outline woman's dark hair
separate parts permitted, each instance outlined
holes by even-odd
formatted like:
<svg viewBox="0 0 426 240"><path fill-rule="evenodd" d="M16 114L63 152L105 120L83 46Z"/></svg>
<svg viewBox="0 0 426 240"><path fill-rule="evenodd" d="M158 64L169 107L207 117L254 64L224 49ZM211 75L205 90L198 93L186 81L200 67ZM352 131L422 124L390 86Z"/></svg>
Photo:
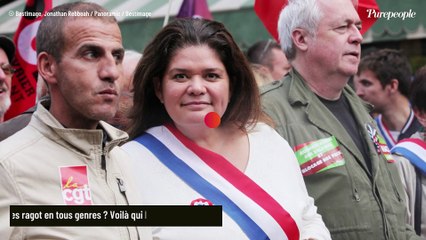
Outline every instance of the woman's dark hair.
<svg viewBox="0 0 426 240"><path fill-rule="evenodd" d="M225 67L229 77L230 85L230 94L231 98L226 110L221 119L221 124L233 123L237 124L240 129L246 131L248 126L251 126L256 123L261 113L259 93L253 74L247 61L244 55L229 32L227 31L222 23L203 19L180 18L173 21L162 29L147 46L135 70L133 83L134 95L134 104L131 110L130 115L132 122L130 129L130 136L132 139L140 135L148 129L152 127L161 125L172 122L172 121L165 108L155 94L156 87L161 86L161 82L167 68L172 58L178 50L191 46L206 45L217 53Z"/></svg>

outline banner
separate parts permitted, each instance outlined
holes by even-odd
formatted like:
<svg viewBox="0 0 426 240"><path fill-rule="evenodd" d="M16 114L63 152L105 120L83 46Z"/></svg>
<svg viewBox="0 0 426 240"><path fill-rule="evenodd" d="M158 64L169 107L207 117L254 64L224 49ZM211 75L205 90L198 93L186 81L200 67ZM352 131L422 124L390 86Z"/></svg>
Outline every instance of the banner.
<svg viewBox="0 0 426 240"><path fill-rule="evenodd" d="M11 95L12 105L6 113L5 116L5 120L12 118L27 110L35 105L36 94L37 70L37 60L35 39L39 24L45 13L52 8L52 0L27 0L21 19L13 39L15 43L16 47L15 59L12 63L13 67L17 70L12 79L12 88Z"/></svg>
<svg viewBox="0 0 426 240"><path fill-rule="evenodd" d="M284 6L288 4L288 0L255 0L254 8L255 12L266 28L271 35L279 42L279 38L277 29L278 27L278 21L280 13ZM361 19L362 23L362 28L360 32L363 34L374 24L377 19L373 17L369 18L367 10L373 9L377 12L380 11L378 6L375 0L359 0L358 8L357 11Z"/></svg>
<svg viewBox="0 0 426 240"><path fill-rule="evenodd" d="M212 19L212 16L209 10L207 5L206 0L184 0L182 3L181 7L176 17L179 18L189 17L196 18Z"/></svg>

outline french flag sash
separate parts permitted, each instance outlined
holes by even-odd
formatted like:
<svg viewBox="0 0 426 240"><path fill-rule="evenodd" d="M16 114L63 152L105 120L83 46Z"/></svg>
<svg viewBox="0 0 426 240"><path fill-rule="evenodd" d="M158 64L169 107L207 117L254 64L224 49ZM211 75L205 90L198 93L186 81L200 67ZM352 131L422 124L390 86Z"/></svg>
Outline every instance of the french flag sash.
<svg viewBox="0 0 426 240"><path fill-rule="evenodd" d="M413 138L409 139L404 139L402 140L391 149L392 154L398 154L403 156L406 158L415 166L422 172L422 174L426 176L426 143L419 139L416 139Z"/></svg>
<svg viewBox="0 0 426 240"><path fill-rule="evenodd" d="M150 128L145 134L135 139L136 141L144 146L154 154L159 161L172 171L189 186L211 202L216 205L222 205L223 211L237 223L249 239L261 240L262 239L280 239L299 240L300 234L297 224L287 211L272 197L263 189L238 169L222 156L199 146L186 137L173 126Z"/></svg>
<svg viewBox="0 0 426 240"><path fill-rule="evenodd" d="M382 115L381 114L375 118L375 120L381 133L384 138L389 149L393 148L397 143L398 142L396 138L395 140L390 132L390 131L384 123L382 119ZM406 122L400 132L400 134L403 134L409 129L413 122L415 118L415 116L413 110L410 110L410 114Z"/></svg>

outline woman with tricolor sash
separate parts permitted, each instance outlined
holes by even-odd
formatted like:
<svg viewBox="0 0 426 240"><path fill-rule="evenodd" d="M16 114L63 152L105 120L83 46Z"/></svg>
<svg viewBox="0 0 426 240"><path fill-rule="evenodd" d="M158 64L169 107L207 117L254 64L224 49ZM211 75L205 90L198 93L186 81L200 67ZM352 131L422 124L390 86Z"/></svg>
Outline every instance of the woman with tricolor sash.
<svg viewBox="0 0 426 240"><path fill-rule="evenodd" d="M144 204L161 205L222 205L222 227L153 227L154 239L276 239L331 239L329 232L318 213L313 200L308 194L295 156L287 142L265 123L260 106L258 88L248 62L228 31L219 22L197 19L177 19L161 30L146 48L135 72L133 84L134 90L134 106L131 112L132 124L130 134L132 140L123 146L133 159L135 171L139 178L140 191L145 198Z"/></svg>
<svg viewBox="0 0 426 240"><path fill-rule="evenodd" d="M408 223L414 226L415 232L424 239L426 238L426 136L425 138L426 117L426 65L416 72L414 80L411 85L410 89L410 99L414 113L416 117L423 127L411 138L405 139L397 143L391 150L397 162L398 169L404 185L406 194L408 215Z"/></svg>

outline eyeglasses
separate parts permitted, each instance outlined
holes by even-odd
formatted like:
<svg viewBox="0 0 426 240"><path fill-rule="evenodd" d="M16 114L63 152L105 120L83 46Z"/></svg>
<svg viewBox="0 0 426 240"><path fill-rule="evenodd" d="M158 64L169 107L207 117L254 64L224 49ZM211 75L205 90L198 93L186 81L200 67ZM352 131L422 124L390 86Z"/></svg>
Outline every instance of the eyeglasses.
<svg viewBox="0 0 426 240"><path fill-rule="evenodd" d="M259 56L259 60L262 61L264 57L264 56L268 50L270 46L273 42L273 40L272 39L268 39L267 43L266 43L264 48Z"/></svg>
<svg viewBox="0 0 426 240"><path fill-rule="evenodd" d="M16 68L15 70L11 65L7 63L4 63L0 65L0 67L5 74L5 75L10 77L11 76L16 72Z"/></svg>

